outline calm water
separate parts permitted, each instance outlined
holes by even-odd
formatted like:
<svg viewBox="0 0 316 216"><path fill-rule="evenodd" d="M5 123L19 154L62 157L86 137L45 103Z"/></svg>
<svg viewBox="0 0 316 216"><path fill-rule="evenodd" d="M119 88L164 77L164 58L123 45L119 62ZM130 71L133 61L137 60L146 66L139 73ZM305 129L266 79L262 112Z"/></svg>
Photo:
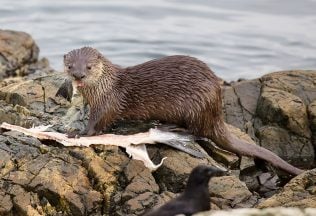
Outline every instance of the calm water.
<svg viewBox="0 0 316 216"><path fill-rule="evenodd" d="M215 72L219 76L227 80L235 80L239 78L254 78L272 71L290 69L316 69L316 0L310 0L183 0L115 0L111 1L103 0L71 0L67 1L57 0L0 0L0 28L25 31L31 34L41 49L41 56L48 58L55 69L62 70L62 55L72 49L87 45L97 48L106 56L115 63L124 66L133 65L150 59L173 54L181 54L195 56L206 62Z"/></svg>

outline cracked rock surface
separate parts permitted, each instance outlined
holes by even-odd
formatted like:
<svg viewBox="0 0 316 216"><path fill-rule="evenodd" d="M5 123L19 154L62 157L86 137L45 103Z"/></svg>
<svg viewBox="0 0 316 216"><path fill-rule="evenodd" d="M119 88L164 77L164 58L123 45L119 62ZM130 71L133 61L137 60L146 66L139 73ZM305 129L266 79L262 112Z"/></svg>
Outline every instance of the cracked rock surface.
<svg viewBox="0 0 316 216"><path fill-rule="evenodd" d="M213 209L252 208L256 207L281 206L315 207L315 169L306 172L287 183L289 179L283 179L284 174L278 170L273 170L259 162L247 157L241 157L217 148L209 143L195 143L196 148L210 155L200 159L161 144L148 146L148 151L151 158L156 163L166 156L163 166L152 173L139 161L131 160L122 148L111 146L93 146L89 148L65 147L53 141L40 141L17 132L0 131L0 215L115 215L140 215L150 209L163 204L183 191L190 172L195 166L202 164L223 166L231 170L230 175L212 179L210 183L211 204ZM266 75L259 79L237 82L223 86L223 98L224 116L231 132L255 145L261 145L273 151L289 162L306 169L315 168L316 100L316 71L285 71ZM0 78L0 123L5 122L26 127L51 124L55 130L62 132L70 128L82 129L87 119L87 110L80 97L73 98L71 103L63 98L54 96L65 79L65 75L50 68L46 59L38 60L38 47L29 35L20 32L0 31L0 77L15 76L4 79ZM122 134L135 133L146 130L154 125L150 123L123 122L114 125L110 132Z"/></svg>

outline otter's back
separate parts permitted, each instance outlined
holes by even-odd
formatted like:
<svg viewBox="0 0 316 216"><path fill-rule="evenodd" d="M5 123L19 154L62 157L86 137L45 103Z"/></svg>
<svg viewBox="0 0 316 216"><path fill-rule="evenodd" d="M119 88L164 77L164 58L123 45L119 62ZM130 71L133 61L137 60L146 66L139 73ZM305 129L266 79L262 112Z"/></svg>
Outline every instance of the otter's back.
<svg viewBox="0 0 316 216"><path fill-rule="evenodd" d="M126 93L126 99L128 110L125 110L125 117L134 118L142 118L147 119L149 118L161 120L167 120L174 119L176 123L180 123L183 117L191 113L196 113L201 111L208 105L211 100L214 103L218 103L218 96L220 89L218 79L206 64L195 58L187 56L170 56L146 62L142 64L127 68L121 71L120 86Z"/></svg>

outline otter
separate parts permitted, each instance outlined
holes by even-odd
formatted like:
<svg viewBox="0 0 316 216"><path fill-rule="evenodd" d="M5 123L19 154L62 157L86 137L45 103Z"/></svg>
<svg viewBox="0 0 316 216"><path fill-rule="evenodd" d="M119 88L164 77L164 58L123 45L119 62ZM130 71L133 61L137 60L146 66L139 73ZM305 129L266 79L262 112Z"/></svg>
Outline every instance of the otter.
<svg viewBox="0 0 316 216"><path fill-rule="evenodd" d="M193 57L178 55L165 57L153 60L134 66L123 68L112 63L94 48L84 47L70 51L64 57L64 63L65 71L70 77L80 93L90 106L90 116L85 130L82 134L90 136L103 129L107 128L115 121L121 119L147 120L152 119L185 127L189 132L198 137L205 137L215 142L219 147L239 155L255 157L268 161L273 165L284 170L293 175L298 175L304 171L291 165L272 152L260 146L250 144L238 138L229 132L224 122L222 107L221 89L219 79L205 63Z"/></svg>

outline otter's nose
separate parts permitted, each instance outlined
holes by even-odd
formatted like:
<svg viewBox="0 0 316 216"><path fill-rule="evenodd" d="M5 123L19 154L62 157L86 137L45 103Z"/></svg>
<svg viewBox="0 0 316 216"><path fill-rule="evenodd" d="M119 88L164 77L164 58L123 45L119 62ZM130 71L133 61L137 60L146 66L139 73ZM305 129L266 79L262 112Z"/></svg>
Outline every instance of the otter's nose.
<svg viewBox="0 0 316 216"><path fill-rule="evenodd" d="M85 78L86 75L82 74L73 74L73 77L77 80L83 80L81 79Z"/></svg>

